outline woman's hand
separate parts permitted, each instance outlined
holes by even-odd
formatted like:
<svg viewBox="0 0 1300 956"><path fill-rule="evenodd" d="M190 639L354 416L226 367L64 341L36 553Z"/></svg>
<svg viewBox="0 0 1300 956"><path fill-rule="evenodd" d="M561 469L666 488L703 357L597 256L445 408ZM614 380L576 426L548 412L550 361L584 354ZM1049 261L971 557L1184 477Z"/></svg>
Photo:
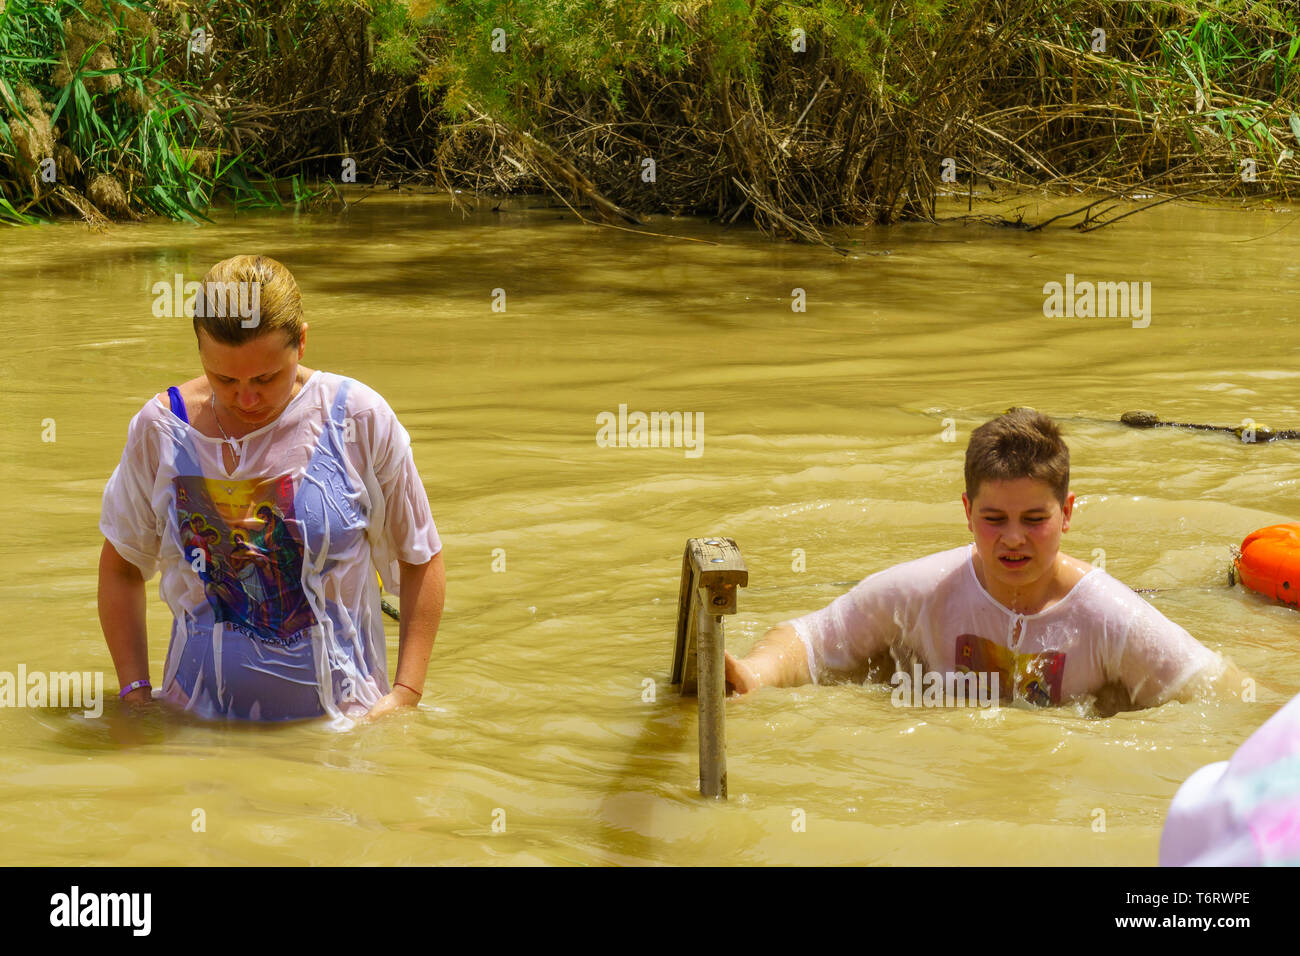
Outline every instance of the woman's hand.
<svg viewBox="0 0 1300 956"><path fill-rule="evenodd" d="M143 686L135 689L120 699L127 707L129 712L138 712L149 709L155 702L152 696L152 692L150 686Z"/></svg>
<svg viewBox="0 0 1300 956"><path fill-rule="evenodd" d="M372 720L403 707L414 707L422 697L414 692L402 685L396 685L393 690L380 699L363 718L367 720Z"/></svg>

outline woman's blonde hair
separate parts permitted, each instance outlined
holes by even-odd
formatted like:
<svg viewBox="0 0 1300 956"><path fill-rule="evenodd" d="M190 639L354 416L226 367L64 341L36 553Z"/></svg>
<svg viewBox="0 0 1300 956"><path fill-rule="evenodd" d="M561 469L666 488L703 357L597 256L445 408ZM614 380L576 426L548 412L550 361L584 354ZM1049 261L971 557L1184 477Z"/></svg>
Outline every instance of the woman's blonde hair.
<svg viewBox="0 0 1300 956"><path fill-rule="evenodd" d="M226 345L239 346L260 336L279 331L286 335L286 347L297 347L304 326L300 291L290 271L281 262L266 256L240 255L223 260L212 267L203 278L193 320L196 338L201 328L213 340Z"/></svg>

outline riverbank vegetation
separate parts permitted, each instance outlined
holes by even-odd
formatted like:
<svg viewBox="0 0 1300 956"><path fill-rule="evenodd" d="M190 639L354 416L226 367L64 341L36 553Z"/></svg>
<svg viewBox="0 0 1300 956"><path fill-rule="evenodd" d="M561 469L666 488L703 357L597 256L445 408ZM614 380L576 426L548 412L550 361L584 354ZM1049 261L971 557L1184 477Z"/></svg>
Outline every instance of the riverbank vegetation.
<svg viewBox="0 0 1300 956"><path fill-rule="evenodd" d="M0 219L22 223L72 214L94 221L156 215L198 220L217 201L243 208L334 201L337 183L425 184L462 196L548 192L582 217L634 228L650 213L691 214L753 224L773 235L823 242L838 226L934 219L943 193L1010 195L1033 186L1089 193L1072 223L1091 229L1135 210L1134 196L1288 199L1300 188L1300 14L1288 0L1141 3L1092 0L505 0L474 3L430 0L232 0L218 3L0 0Z"/></svg>

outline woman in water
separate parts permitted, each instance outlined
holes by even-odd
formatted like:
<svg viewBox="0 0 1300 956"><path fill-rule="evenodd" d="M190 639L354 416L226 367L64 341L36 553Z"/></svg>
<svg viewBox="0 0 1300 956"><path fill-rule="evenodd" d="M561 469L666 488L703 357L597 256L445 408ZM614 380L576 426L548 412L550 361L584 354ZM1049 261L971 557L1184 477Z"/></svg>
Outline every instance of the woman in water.
<svg viewBox="0 0 1300 956"><path fill-rule="evenodd" d="M445 580L441 544L405 429L381 395L354 379L300 365L306 339L299 288L283 264L263 256L238 256L216 264L203 279L195 301L194 325L203 375L150 399L130 422L124 455L105 487L100 528L105 537L99 568L98 613L125 700L138 705L157 698L205 718L284 720L329 716L341 725L419 702L443 604ZM172 612L173 625L162 678L156 689L149 680L144 582L161 569L161 594ZM376 567L390 591L402 597L397 668L390 687Z"/></svg>

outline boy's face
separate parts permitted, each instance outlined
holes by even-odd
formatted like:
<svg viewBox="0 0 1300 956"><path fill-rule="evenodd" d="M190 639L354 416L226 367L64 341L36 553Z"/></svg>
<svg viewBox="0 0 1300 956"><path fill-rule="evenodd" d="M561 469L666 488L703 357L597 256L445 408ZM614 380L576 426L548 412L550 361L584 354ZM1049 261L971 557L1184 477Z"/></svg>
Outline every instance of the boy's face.
<svg viewBox="0 0 1300 956"><path fill-rule="evenodd" d="M984 481L979 485L973 502L963 493L962 498L970 528L986 574L1007 586L1020 587L1033 583L1054 571L1061 535L1068 528L1074 502L1074 493L1068 493L1063 506L1047 483L1027 477L1008 481Z"/></svg>

